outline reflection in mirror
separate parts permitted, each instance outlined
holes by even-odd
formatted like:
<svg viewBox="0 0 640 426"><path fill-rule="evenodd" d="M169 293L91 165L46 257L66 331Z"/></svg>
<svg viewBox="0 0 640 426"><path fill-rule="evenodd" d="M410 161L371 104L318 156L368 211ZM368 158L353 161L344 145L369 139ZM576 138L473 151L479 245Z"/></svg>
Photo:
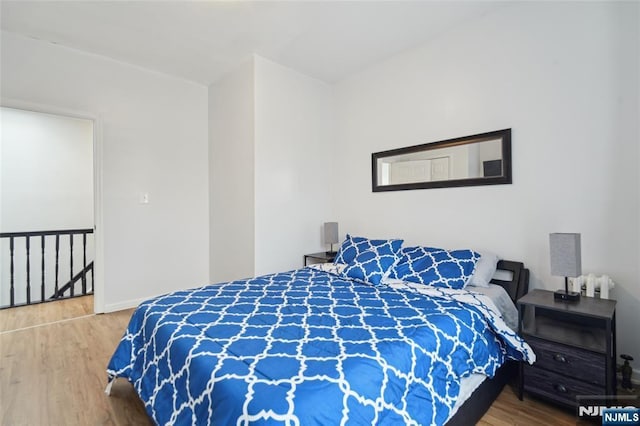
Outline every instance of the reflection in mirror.
<svg viewBox="0 0 640 426"><path fill-rule="evenodd" d="M372 154L373 192L384 191L459 186L484 185L506 183L511 183L511 166L510 129L404 148Z"/></svg>

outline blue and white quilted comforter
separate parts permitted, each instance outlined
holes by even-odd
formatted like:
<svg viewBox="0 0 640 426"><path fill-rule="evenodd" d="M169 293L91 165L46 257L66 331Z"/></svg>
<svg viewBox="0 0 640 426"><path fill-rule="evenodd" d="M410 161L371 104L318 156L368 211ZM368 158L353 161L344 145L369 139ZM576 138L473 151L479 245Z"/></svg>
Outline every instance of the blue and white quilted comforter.
<svg viewBox="0 0 640 426"><path fill-rule="evenodd" d="M534 360L533 352L488 306L489 300L465 291L365 284L312 268L292 271L172 293L146 301L138 307L108 366L109 378L125 377L132 383L143 401L149 415L159 424L199 425L288 424L292 425L331 424L444 424L458 396L460 379L475 372L492 376L506 358Z"/></svg>

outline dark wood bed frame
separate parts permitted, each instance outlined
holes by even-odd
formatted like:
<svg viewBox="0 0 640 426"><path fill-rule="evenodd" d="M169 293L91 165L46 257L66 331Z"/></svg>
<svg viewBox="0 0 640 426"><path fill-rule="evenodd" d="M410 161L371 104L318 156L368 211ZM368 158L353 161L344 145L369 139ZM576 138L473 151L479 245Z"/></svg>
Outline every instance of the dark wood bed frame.
<svg viewBox="0 0 640 426"><path fill-rule="evenodd" d="M477 423L490 407L507 383L515 378L517 373L517 362L513 361L507 361L503 366L498 369L494 378L485 380L481 384L463 404L456 413L446 424L448 426L465 426ZM529 272L521 262L502 260L498 264L498 269L511 272L512 274L512 280L508 281L492 279L491 283L503 286L515 304L518 299L528 292Z"/></svg>

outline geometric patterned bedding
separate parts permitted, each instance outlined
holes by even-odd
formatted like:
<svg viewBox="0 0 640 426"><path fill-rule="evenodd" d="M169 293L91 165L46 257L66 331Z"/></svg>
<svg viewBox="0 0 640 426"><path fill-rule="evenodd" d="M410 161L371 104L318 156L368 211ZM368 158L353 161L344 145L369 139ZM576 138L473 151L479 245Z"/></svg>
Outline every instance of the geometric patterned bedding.
<svg viewBox="0 0 640 426"><path fill-rule="evenodd" d="M138 307L107 368L109 378L126 377L133 385L156 424L197 425L206 424L236 425L247 424L445 424L455 403L462 378L476 371L491 376L508 356L533 362L534 356L530 348L512 332L492 309L490 299L461 290L437 289L431 293L408 285L373 286L311 268L303 269L172 293L146 301Z"/></svg>

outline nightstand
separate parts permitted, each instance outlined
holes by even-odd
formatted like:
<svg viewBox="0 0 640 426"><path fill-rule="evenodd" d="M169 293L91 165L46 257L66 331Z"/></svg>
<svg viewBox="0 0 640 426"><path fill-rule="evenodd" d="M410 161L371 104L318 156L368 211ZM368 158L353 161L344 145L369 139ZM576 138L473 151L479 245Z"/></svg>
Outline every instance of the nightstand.
<svg viewBox="0 0 640 426"><path fill-rule="evenodd" d="M576 395L616 395L616 334L615 301L582 296L578 302L563 302L554 300L554 292L542 290L534 290L518 300L519 320L519 332L535 352L537 359L533 365L522 362L520 368L519 397L522 401L523 391L552 400L560 404L574 408L578 405Z"/></svg>
<svg viewBox="0 0 640 426"><path fill-rule="evenodd" d="M333 262L337 253L335 252L331 253L325 252L317 252L319 253L305 254L304 256L303 265L308 266L309 259L314 263L324 263Z"/></svg>

